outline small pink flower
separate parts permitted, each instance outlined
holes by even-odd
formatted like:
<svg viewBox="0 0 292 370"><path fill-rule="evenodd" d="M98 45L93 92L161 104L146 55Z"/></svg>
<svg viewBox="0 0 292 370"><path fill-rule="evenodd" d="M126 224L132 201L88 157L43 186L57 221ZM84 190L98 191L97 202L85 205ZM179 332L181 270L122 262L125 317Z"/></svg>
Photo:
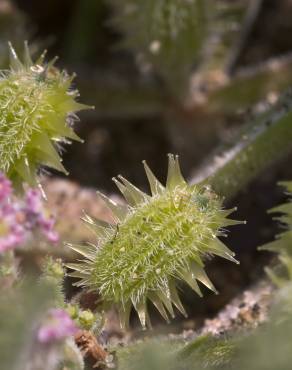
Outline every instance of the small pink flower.
<svg viewBox="0 0 292 370"><path fill-rule="evenodd" d="M0 172L0 201L1 203L6 200L8 199L12 192L11 182L5 177L3 173Z"/></svg>
<svg viewBox="0 0 292 370"><path fill-rule="evenodd" d="M39 342L45 344L52 343L64 340L68 337L73 336L78 330L75 324L66 311L61 309L51 309L48 314L48 316L44 323L39 329L37 334L37 338Z"/></svg>
<svg viewBox="0 0 292 370"><path fill-rule="evenodd" d="M58 233L54 231L55 219L51 216L46 218L43 214L40 214L38 220L38 224L41 229L43 233L49 241L53 243L57 243L59 241L59 237Z"/></svg>
<svg viewBox="0 0 292 370"><path fill-rule="evenodd" d="M23 235L10 233L5 237L0 237L0 253L9 250L13 249L18 246L22 244L24 242L24 238Z"/></svg>
<svg viewBox="0 0 292 370"><path fill-rule="evenodd" d="M47 215L43 204L41 192L37 189L28 189L25 198L22 200L16 199L12 195L12 189L10 181L0 171L0 253L17 247L25 243L28 239L31 233L39 231L43 234L48 241L52 243L57 243L59 239L58 233L54 231L55 219L51 216Z"/></svg>
<svg viewBox="0 0 292 370"><path fill-rule="evenodd" d="M18 215L16 204L11 201L10 197L12 193L10 182L6 179L2 173L0 173L0 253L13 249L23 243L25 239L26 232L20 222L19 224L17 213Z"/></svg>
<svg viewBox="0 0 292 370"><path fill-rule="evenodd" d="M26 195L26 209L28 212L36 214L41 212L42 208L42 200L40 191L36 189L28 189Z"/></svg>
<svg viewBox="0 0 292 370"><path fill-rule="evenodd" d="M42 202L42 196L40 191L36 189L28 189L26 196L26 201L24 209L24 212L26 216L26 228L32 230L38 227L40 230L50 242L54 243L58 242L59 238L58 234L54 231L55 219L51 216L46 216L44 208Z"/></svg>

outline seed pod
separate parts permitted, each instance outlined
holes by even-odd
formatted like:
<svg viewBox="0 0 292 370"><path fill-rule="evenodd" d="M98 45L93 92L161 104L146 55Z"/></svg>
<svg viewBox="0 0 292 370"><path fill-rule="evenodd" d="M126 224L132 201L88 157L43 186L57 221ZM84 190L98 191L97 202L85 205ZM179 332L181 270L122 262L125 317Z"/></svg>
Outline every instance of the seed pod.
<svg viewBox="0 0 292 370"><path fill-rule="evenodd" d="M0 126L0 170L6 174L18 188L24 181L33 187L37 184L36 174L41 166L47 166L62 172L66 173L58 152L61 143L66 143L70 140L80 140L71 127L76 118L74 112L88 108L88 107L75 101L79 91L70 89L71 84L74 77L54 67L55 59L48 63L44 63L44 54L34 63L31 59L27 43L25 43L23 62L21 62L11 44L9 44L10 52L10 71L2 71L0 79L0 109L1 113Z"/></svg>
<svg viewBox="0 0 292 370"><path fill-rule="evenodd" d="M225 226L237 224L242 222L225 218L235 210L221 210L221 199L207 187L199 185L188 185L181 174L178 158L170 154L166 188L159 182L145 162L144 166L151 190L151 196L141 191L120 175L113 180L129 204L125 205L117 204L102 194L99 194L104 200L115 216L116 224L109 224L86 216L85 220L97 235L98 245L70 246L86 258L81 262L69 264L68 267L74 270L70 275L81 279L75 284L98 291L105 301L118 306L122 327L127 326L131 307L135 308L143 327L151 325L147 309L149 300L168 322L169 316L174 317L173 305L184 315L187 315L177 292L177 283L184 280L197 294L202 295L198 282L217 292L204 270L204 261L207 256L217 255L235 262L234 255L217 237L224 235Z"/></svg>

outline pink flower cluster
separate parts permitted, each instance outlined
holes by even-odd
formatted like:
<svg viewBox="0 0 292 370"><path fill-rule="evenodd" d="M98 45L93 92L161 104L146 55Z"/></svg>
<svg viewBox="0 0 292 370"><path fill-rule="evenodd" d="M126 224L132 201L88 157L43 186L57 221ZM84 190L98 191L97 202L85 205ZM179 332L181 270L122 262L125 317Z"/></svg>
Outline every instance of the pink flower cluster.
<svg viewBox="0 0 292 370"><path fill-rule="evenodd" d="M36 189L29 189L26 193L24 199L20 200L16 200L13 196L13 191L10 181L0 172L0 253L17 247L25 243L31 233L39 230L50 242L54 243L58 241L58 235L54 230L54 217L46 215L42 202L42 197L40 191Z"/></svg>
<svg viewBox="0 0 292 370"><path fill-rule="evenodd" d="M43 207L42 200L41 192L36 189L29 189L26 194L25 203L23 210L25 217L25 226L26 230L32 231L37 229L41 230L41 231L50 242L55 243L59 240L58 234L54 230L55 218L51 215L47 216Z"/></svg>
<svg viewBox="0 0 292 370"><path fill-rule="evenodd" d="M48 316L45 321L43 325L38 329L37 338L39 342L45 344L49 344L64 340L68 337L73 336L78 331L77 327L66 311L62 309L51 309L48 314Z"/></svg>

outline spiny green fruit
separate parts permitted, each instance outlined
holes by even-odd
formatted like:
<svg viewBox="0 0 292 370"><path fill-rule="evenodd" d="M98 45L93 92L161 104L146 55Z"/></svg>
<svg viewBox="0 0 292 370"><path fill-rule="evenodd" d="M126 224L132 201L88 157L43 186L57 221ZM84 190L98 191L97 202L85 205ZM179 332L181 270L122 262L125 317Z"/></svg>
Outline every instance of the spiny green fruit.
<svg viewBox="0 0 292 370"><path fill-rule="evenodd" d="M98 236L98 246L93 245L79 246L70 244L71 248L85 257L82 262L69 264L68 267L74 270L70 275L81 279L75 284L98 291L107 303L116 305L119 309L122 327L127 325L132 304L137 312L143 327L151 325L147 309L147 301L151 301L166 320L174 315L173 305L186 316L185 311L178 295L177 286L179 281L184 281L200 295L202 295L197 280L215 292L216 290L204 271L204 260L210 256L217 255L235 262L234 255L217 237L225 235L225 226L242 223L238 221L225 218L235 210L221 210L221 200L207 186L188 185L181 174L178 158L169 154L169 164L166 188L159 182L144 161L144 166L150 185L152 197L141 191L120 175L113 180L127 201L127 205L116 204L104 195L100 194L115 216L116 224L111 224L86 216L85 220Z"/></svg>
<svg viewBox="0 0 292 370"><path fill-rule="evenodd" d="M67 143L68 139L80 140L71 127L76 118L74 112L88 107L75 101L78 96L78 91L70 88L74 76L70 76L64 71L60 71L54 67L55 59L48 63L44 63L45 53L34 63L31 59L27 43L25 43L24 57L22 63L10 43L10 71L2 71L0 81L0 109L1 113L0 124L0 170L6 174L13 182L15 186L20 186L21 183L26 182L34 187L37 183L36 174L41 164L66 173L58 153L61 143Z"/></svg>

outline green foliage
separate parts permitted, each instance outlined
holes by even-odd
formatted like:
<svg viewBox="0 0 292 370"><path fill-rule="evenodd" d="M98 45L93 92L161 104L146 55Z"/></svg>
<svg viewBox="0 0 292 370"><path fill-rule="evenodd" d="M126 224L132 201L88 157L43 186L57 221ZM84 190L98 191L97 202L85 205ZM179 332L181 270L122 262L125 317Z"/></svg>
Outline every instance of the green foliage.
<svg viewBox="0 0 292 370"><path fill-rule="evenodd" d="M254 11L254 6L239 1L235 3L224 0L213 1L205 0L190 0L186 1L174 0L147 1L137 0L109 0L114 9L113 25L123 33L123 46L136 52L137 60L142 69L147 71L152 68L164 79L173 94L180 95L186 89L191 72L196 71L191 86L195 101L204 95L203 91L211 90L215 87L225 85L229 78L229 70L238 52L238 44L242 43L241 39L245 36L246 30L242 25L245 14Z"/></svg>
<svg viewBox="0 0 292 370"><path fill-rule="evenodd" d="M148 370L173 369L174 362L177 366L177 362L172 354L173 352L177 352L178 348L182 347L184 345L176 341L167 341L155 339L149 339L140 343L136 343L130 344L124 348L117 348L117 355L118 370Z"/></svg>
<svg viewBox="0 0 292 370"><path fill-rule="evenodd" d="M253 334L245 338L243 337L238 345L238 351L236 352L236 356L233 360L233 364L230 368L235 370L244 370L248 369L253 370L275 370L273 369L289 370L291 367L292 356L291 355L292 328L291 311L290 312L290 317L284 322L286 323L279 324L279 320L281 317L278 312L271 317L271 322L258 330ZM279 301L279 307L281 304Z"/></svg>
<svg viewBox="0 0 292 370"><path fill-rule="evenodd" d="M230 78L216 88L209 92L207 101L209 110L213 112L220 112L226 114L232 114L239 110L246 110L263 100L267 99L271 93L274 97L290 88L292 81L292 75L291 71L292 59L290 54L279 58L273 58L264 63L247 68L243 68Z"/></svg>
<svg viewBox="0 0 292 370"><path fill-rule="evenodd" d="M10 285L9 286L14 284L17 280L18 274L18 264L13 251L5 251L7 252L1 254L0 257L0 282L1 288L5 287L6 284Z"/></svg>
<svg viewBox="0 0 292 370"><path fill-rule="evenodd" d="M192 0L188 1L172 0L162 0L158 1L154 0L145 1L141 0L111 0L116 9L116 16L114 22L117 27L121 29L125 36L124 45L140 53L139 57L141 61L145 63L149 62L154 64L162 75L173 82L173 88L177 83L181 84L181 79L189 75L192 66L196 59L198 60L203 43L206 30L207 18L207 12L212 6L210 1L202 0Z"/></svg>
<svg viewBox="0 0 292 370"><path fill-rule="evenodd" d="M43 283L49 284L54 289L55 299L55 305L60 307L64 306L65 302L64 291L63 292L64 287L63 287L65 272L62 261L63 260L51 258L53 257L48 256L45 260L43 264L42 273L40 280Z"/></svg>
<svg viewBox="0 0 292 370"><path fill-rule="evenodd" d="M121 176L114 180L119 189L128 202L127 206L119 205L100 194L115 216L117 224L109 224L103 221L94 220L87 216L85 220L97 235L99 245L71 246L71 248L85 257L83 262L67 265L75 271L69 275L82 279L75 285L96 289L105 301L119 306L122 326L127 325L132 304L138 313L142 326L150 325L147 309L147 299L153 303L164 318L168 320L167 312L174 317L173 304L184 314L186 314L177 292L177 284L179 280L185 281L196 292L201 295L197 280L215 292L216 290L204 271L204 261L207 256L217 255L235 262L234 255L217 237L225 235L224 227L242 222L226 219L234 210L222 210L221 201L207 186L189 186L181 175L177 157L170 155L166 188L157 179L144 161L144 166L150 185L152 196L145 194Z"/></svg>
<svg viewBox="0 0 292 370"><path fill-rule="evenodd" d="M292 322L291 309L286 321L281 323L282 314L280 309L283 302L278 300L273 309L273 313L269 322L260 327L252 333L237 335L236 337L216 340L212 339L204 344L206 365L204 369L244 370L248 369L257 370L269 370L280 369L286 370L290 369L292 357L291 358ZM200 357L200 353L197 349L192 356L194 362L188 362L189 366L187 369L197 370L202 369L201 363L205 356ZM184 358L180 366L184 370ZM217 342L217 346L212 347L212 342Z"/></svg>
<svg viewBox="0 0 292 370"><path fill-rule="evenodd" d="M2 369L20 370L24 369L23 364L27 362L30 355L29 351L35 339L32 329L37 321L41 318L45 311L50 308L54 299L54 295L50 285L44 284L37 285L30 280L21 284L15 289L2 292L0 299L0 328L1 332L0 339L0 361Z"/></svg>
<svg viewBox="0 0 292 370"><path fill-rule="evenodd" d="M61 143L66 142L67 139L80 140L71 127L75 119L74 112L88 107L74 101L78 94L77 90L69 90L73 77L68 76L66 72L61 72L53 66L54 60L48 63L44 63L44 54L33 64L26 43L23 64L19 59L12 46L10 44L11 63L9 72L3 72L0 81L0 107L1 111L0 134L0 149L1 153L0 168L19 188L24 181L33 186L37 183L36 175L40 165L48 166L62 172L66 172L61 163L61 159L57 151Z"/></svg>
<svg viewBox="0 0 292 370"><path fill-rule="evenodd" d="M270 210L270 214L271 213L281 214L274 218L279 221L284 229L283 232L276 236L276 240L273 241L259 248L261 250L265 250L277 253L280 263L276 268L266 268L267 273L271 279L279 288L287 286L287 282L292 281L292 204L291 200L292 190L292 182L282 182L279 184L285 187L286 191L290 198L286 203L276 207Z"/></svg>
<svg viewBox="0 0 292 370"><path fill-rule="evenodd" d="M65 346L64 345L63 356L62 364L61 366L62 370L84 370L85 368L83 357L79 349L75 343L76 342L72 339L68 340L67 339Z"/></svg>
<svg viewBox="0 0 292 370"><path fill-rule="evenodd" d="M233 336L224 336L215 338L208 335L196 337L192 342L185 343L181 340L175 341L163 338L158 341L157 339L150 339L140 343L133 343L128 347L117 350L117 361L119 370L157 369L162 370L199 370L203 369L210 370L244 370L248 369L257 370L272 370L276 369L287 370L291 369L292 314L292 305L290 305L290 310L285 312L285 319L283 322L283 303L286 308L287 295L291 300L291 282L290 282L280 289L276 297L271 316L270 321L257 328L253 333L240 332Z"/></svg>
<svg viewBox="0 0 292 370"><path fill-rule="evenodd" d="M119 370L157 369L180 370L222 369L229 368L230 362L236 354L237 349L235 341L229 338L214 338L208 335L206 336L199 336L190 343L186 343L182 340L173 340L165 338L159 339L147 339L140 343L135 343L131 344L125 348L121 348L117 349L117 361Z"/></svg>
<svg viewBox="0 0 292 370"><path fill-rule="evenodd" d="M35 278L30 278L19 283L12 289L1 292L0 303L0 358L1 368L13 370L59 370L65 366L69 369L74 370L82 370L84 367L82 355L74 342L72 338L67 338L64 343L58 342L49 345L40 343L37 339L37 330L47 311L54 307L59 298L59 294L56 289L54 280L42 279L36 283Z"/></svg>
<svg viewBox="0 0 292 370"><path fill-rule="evenodd" d="M215 338L208 335L200 336L192 342L186 345L176 353L176 358L177 366L182 369L186 370L192 368L196 369L200 367L205 369L222 368L225 366L229 366L231 360L234 356L236 348L235 343L229 338Z"/></svg>
<svg viewBox="0 0 292 370"><path fill-rule="evenodd" d="M98 332L100 330L102 322L102 316L98 313L94 314L91 310L82 310L78 304L66 303L65 299L64 286L64 281L65 271L63 263L61 259L55 259L49 256L45 260L43 264L42 273L40 280L41 283L49 284L53 290L55 299L54 302L54 306L65 309L69 314L71 318L75 321L76 325L82 329L86 330L90 330Z"/></svg>

